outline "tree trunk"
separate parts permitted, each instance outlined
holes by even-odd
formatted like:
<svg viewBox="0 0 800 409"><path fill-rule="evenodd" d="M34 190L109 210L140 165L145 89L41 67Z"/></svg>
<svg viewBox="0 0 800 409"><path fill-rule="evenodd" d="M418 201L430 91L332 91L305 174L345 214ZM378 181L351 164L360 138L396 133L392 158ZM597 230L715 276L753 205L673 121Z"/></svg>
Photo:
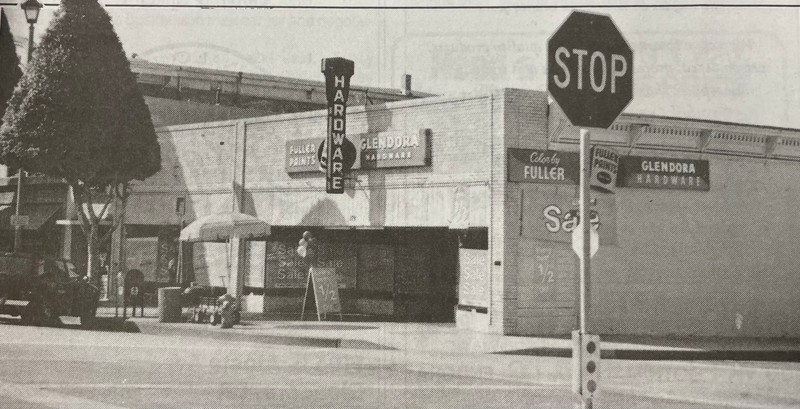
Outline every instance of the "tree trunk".
<svg viewBox="0 0 800 409"><path fill-rule="evenodd" d="M96 260L98 244L98 224L92 223L90 227L89 234L87 238L87 274L91 282L96 285L99 285L99 278L96 272L95 260Z"/></svg>
<svg viewBox="0 0 800 409"><path fill-rule="evenodd" d="M123 281L116 283L117 287L124 287L124 279L127 272L127 244L126 240L125 217L128 195L124 193L120 199L118 196L119 205L118 214L114 216L119 218L120 222L119 226L117 228L120 239L119 240L120 245L119 252L119 261L118 266L120 275L119 276Z"/></svg>

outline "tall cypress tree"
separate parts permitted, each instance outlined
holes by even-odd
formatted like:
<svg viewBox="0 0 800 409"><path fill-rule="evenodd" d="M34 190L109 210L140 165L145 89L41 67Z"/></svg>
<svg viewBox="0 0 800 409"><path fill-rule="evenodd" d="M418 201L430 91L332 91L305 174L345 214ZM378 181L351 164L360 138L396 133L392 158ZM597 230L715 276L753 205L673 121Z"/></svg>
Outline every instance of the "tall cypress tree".
<svg viewBox="0 0 800 409"><path fill-rule="evenodd" d="M16 49L13 37L10 31L9 25L6 17L4 11L0 8L0 113L5 112L7 104L22 73L19 66L20 61L16 53ZM0 118L0 125L2 125L2 118Z"/></svg>
<svg viewBox="0 0 800 409"><path fill-rule="evenodd" d="M130 180L144 180L160 170L160 150L150 115L108 14L96 0L62 0L60 7L40 43L9 103L0 132L0 162L65 180L72 188L75 201L83 211L78 212L88 245L88 274L94 278L95 257L100 244L109 239L116 225L101 237L99 230L101 212L95 212L91 203L102 203L108 207L115 196L126 202Z"/></svg>

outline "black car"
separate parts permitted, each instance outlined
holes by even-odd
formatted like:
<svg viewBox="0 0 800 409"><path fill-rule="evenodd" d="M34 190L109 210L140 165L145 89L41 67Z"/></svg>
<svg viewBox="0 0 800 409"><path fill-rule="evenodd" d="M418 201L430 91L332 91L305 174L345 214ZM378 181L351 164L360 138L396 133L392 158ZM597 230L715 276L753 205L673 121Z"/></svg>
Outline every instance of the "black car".
<svg viewBox="0 0 800 409"><path fill-rule="evenodd" d="M94 321L99 301L99 289L77 273L74 265L69 261L16 253L0 253L0 314L20 315L24 324L32 325L46 325L58 323L58 316L79 316L83 327L88 327Z"/></svg>

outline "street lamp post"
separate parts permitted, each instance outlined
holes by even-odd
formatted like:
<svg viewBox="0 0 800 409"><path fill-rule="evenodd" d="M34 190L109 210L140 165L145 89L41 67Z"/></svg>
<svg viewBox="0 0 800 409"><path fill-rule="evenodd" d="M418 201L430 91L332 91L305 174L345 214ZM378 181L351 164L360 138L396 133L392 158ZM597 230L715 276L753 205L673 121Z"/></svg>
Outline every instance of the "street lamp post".
<svg viewBox="0 0 800 409"><path fill-rule="evenodd" d="M175 209L176 215L180 218L179 225L178 241L177 243L178 249L176 273L176 286L182 286L185 279L183 271L184 270L183 253L183 243L180 239L180 233L185 226L185 213L186 207L185 197L180 197L176 199Z"/></svg>
<svg viewBox="0 0 800 409"><path fill-rule="evenodd" d="M26 19L29 24L29 36L27 62L29 65L31 61L34 44L34 26L38 19L39 13L43 5L36 0L27 0L20 5L24 11ZM22 226L20 222L20 212L23 170L21 165L18 170L17 179L17 187L15 212L16 218L14 240L14 251L20 251L22 243Z"/></svg>

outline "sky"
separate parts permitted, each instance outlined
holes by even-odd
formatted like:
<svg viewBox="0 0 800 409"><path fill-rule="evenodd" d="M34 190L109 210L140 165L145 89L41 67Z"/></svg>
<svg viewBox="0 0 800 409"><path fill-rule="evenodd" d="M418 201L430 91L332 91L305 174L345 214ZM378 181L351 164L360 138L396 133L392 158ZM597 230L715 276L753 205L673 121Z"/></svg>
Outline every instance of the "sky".
<svg viewBox="0 0 800 409"><path fill-rule="evenodd" d="M652 3L617 1L614 7L592 8L605 2L589 0L577 5L553 1L525 2L467 2L463 0L362 2L373 8L351 8L359 3L307 1L161 1L117 0L104 3L127 54L156 62L276 75L323 81L319 63L322 58L340 56L356 62L352 83L364 87L400 88L402 74L412 74L412 89L443 95L473 94L506 87L546 90L547 40L574 9L609 15L634 51L634 99L624 112L704 119L800 129L800 1L777 0L770 3L721 3L717 6L701 6L686 2ZM27 24L18 5L0 1L9 18L20 56L27 55ZM46 30L58 3L46 2L36 29L35 40ZM344 5L344 9L306 7ZM280 7L212 7L224 5ZM497 8L501 5L537 7ZM155 4L181 7L151 7Z"/></svg>

